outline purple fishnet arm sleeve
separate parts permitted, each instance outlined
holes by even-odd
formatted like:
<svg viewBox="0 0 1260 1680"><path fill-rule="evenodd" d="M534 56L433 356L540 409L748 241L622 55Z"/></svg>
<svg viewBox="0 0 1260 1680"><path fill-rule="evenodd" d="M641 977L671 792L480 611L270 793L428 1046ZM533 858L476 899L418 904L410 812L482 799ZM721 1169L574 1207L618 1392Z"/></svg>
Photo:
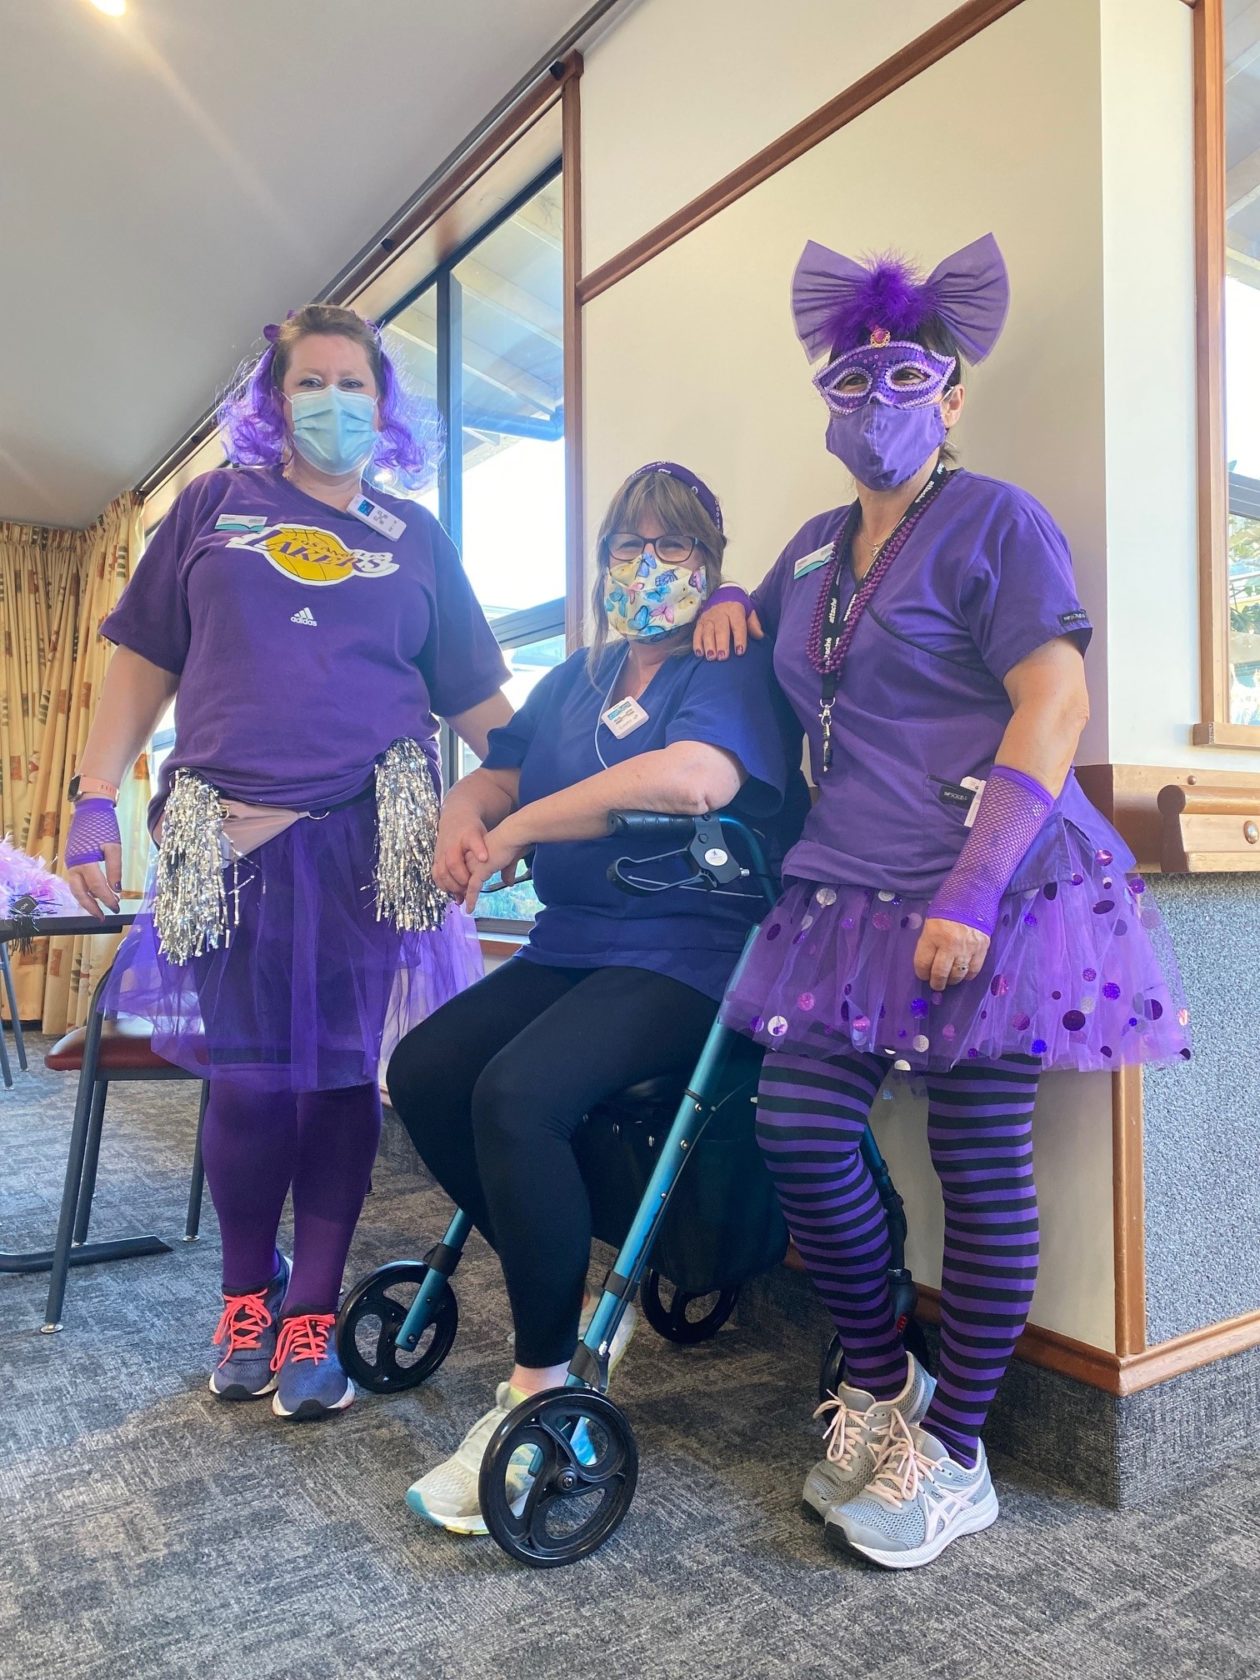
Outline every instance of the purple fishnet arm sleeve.
<svg viewBox="0 0 1260 1680"><path fill-rule="evenodd" d="M954 866L936 894L927 912L929 916L962 923L990 935L996 926L999 903L1012 875L1046 822L1055 800L1037 780L1007 766L995 766L986 784L973 827Z"/></svg>
<svg viewBox="0 0 1260 1680"><path fill-rule="evenodd" d="M95 862L104 862L104 845L122 846L115 805L107 798L85 798L76 804L66 841L63 864L65 868L72 868Z"/></svg>

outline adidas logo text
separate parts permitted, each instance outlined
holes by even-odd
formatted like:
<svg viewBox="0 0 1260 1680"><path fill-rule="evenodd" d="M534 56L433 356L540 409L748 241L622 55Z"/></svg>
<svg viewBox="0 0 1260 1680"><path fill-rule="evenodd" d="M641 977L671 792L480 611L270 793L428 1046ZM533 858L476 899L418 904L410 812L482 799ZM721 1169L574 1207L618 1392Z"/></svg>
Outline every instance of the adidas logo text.
<svg viewBox="0 0 1260 1680"><path fill-rule="evenodd" d="M290 622L297 624L315 626L317 625L317 621L310 609L305 607L291 616Z"/></svg>

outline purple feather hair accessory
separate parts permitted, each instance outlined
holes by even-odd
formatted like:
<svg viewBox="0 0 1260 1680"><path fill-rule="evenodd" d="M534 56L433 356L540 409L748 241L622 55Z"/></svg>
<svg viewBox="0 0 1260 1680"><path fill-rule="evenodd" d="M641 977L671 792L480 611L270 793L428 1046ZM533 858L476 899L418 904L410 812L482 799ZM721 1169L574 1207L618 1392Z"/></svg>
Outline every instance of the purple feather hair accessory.
<svg viewBox="0 0 1260 1680"><path fill-rule="evenodd" d="M34 907L28 914L41 916L76 913L78 905L67 883L51 872L43 861L17 848L8 836L0 836L0 915L11 917L19 900L28 899L33 901Z"/></svg>
<svg viewBox="0 0 1260 1680"><path fill-rule="evenodd" d="M792 308L796 330L811 361L837 355L871 341L872 333L885 332L892 339L912 339L928 320L937 319L954 335L968 360L977 363L990 353L1003 327L1009 306L1009 278L997 241L990 232L942 261L926 278L911 262L892 253L862 264L815 242L807 242L792 280Z"/></svg>

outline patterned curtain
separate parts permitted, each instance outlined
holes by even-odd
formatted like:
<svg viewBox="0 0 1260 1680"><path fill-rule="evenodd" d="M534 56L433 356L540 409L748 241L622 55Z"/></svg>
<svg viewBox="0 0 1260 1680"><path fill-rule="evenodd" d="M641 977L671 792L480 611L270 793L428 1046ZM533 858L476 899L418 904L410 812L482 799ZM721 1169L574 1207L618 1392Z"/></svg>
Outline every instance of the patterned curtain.
<svg viewBox="0 0 1260 1680"><path fill-rule="evenodd" d="M0 526L0 609L6 656L0 687L0 738L4 753L0 793L0 823L20 846L55 867L71 820L65 789L77 766L112 649L98 636L99 626L119 598L139 554L139 506L131 494L118 498L95 525L84 532L40 531L13 525ZM20 1011L24 1019L39 1018L44 1031L57 1034L85 1021L92 990L112 958L119 935L39 940L27 956L13 955ZM124 895L140 895L150 849L144 818L149 789L148 763L142 755L120 792L119 817L123 837Z"/></svg>

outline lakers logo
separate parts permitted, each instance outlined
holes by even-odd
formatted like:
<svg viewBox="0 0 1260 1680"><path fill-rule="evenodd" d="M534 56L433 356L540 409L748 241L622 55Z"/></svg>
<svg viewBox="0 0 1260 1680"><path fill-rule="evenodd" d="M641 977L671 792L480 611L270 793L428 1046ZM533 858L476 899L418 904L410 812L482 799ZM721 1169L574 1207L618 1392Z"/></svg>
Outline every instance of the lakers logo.
<svg viewBox="0 0 1260 1680"><path fill-rule="evenodd" d="M304 584L319 586L337 584L352 576L369 577L386 576L399 570L390 553L349 549L336 535L321 528L279 524L246 535L229 538L227 546L262 554L275 569Z"/></svg>

